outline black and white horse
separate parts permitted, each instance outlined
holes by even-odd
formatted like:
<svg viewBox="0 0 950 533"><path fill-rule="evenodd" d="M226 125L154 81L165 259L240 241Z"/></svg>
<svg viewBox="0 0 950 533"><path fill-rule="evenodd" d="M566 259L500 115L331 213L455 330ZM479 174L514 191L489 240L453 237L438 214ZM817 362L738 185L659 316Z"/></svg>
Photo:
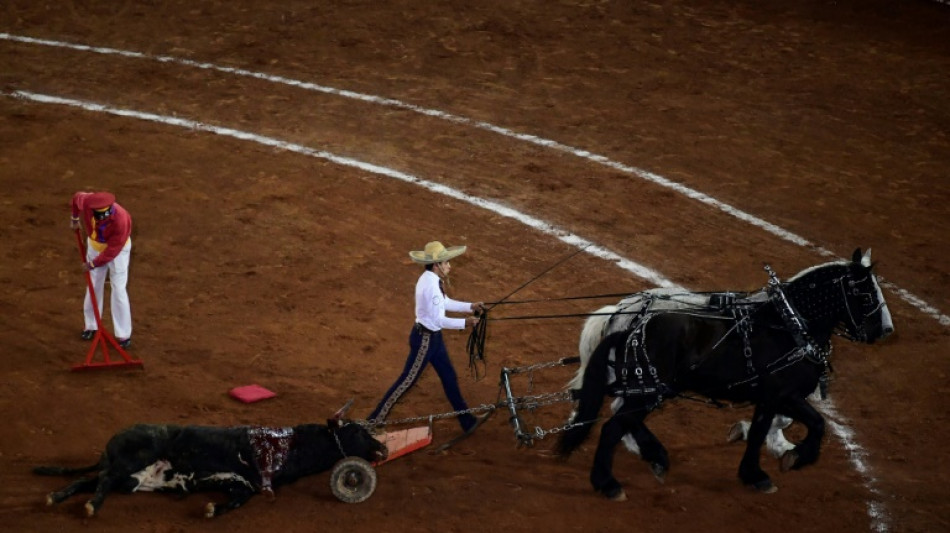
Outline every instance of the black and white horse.
<svg viewBox="0 0 950 533"><path fill-rule="evenodd" d="M629 329L637 322L652 313L674 310L710 311L738 302L744 304L766 301L769 297L765 289L750 293L733 291L704 293L688 292L678 288L655 288L627 296L616 304L602 307L590 315L585 322L580 336L578 350L580 362L578 371L566 387L574 394L581 388L585 368L595 348L607 335ZM785 438L783 430L793 423L791 419L777 414L767 434L765 447L774 457L779 458L795 446ZM731 427L728 438L730 442L747 439L750 421L740 420ZM625 447L634 454L640 453L635 440L631 435L625 435L622 440ZM622 401L619 397L612 402L611 407L615 413Z"/></svg>
<svg viewBox="0 0 950 533"><path fill-rule="evenodd" d="M662 478L670 468L667 451L643 421L665 399L687 390L717 400L754 403L755 409L738 475L742 482L766 493L776 489L760 465L760 449L775 415L782 414L802 423L807 429L807 436L781 458L782 470L798 469L818 461L825 420L806 400L826 373L832 335L838 330L852 340L871 344L893 332L891 317L871 266L870 253L862 255L859 248L850 260L812 266L782 284L773 278L765 301L725 306L722 311L669 310L646 315L626 330L608 335L594 350L583 374L574 424L562 433L557 446L559 454L567 458L589 435L607 394L623 400L618 410L603 425L590 476L592 486L610 499L626 499L623 489L612 473L613 450L625 434L634 436L644 460L651 464L654 474Z"/></svg>

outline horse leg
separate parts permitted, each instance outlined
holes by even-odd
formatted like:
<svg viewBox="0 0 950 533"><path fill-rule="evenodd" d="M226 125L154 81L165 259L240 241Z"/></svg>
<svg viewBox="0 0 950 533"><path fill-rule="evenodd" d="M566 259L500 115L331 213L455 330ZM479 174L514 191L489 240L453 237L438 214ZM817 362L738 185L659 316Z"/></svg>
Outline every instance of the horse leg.
<svg viewBox="0 0 950 533"><path fill-rule="evenodd" d="M820 413L811 406L806 399L800 398L783 405L787 413L807 427L806 437L791 450L787 451L781 458L780 466L782 471L796 470L816 462L819 458L821 442L825 431L825 422Z"/></svg>
<svg viewBox="0 0 950 533"><path fill-rule="evenodd" d="M626 496L620 484L614 477L612 473L612 465L615 448L628 429L619 419L616 414L603 425L590 476L590 480L593 488L608 498L615 501L626 501Z"/></svg>
<svg viewBox="0 0 950 533"><path fill-rule="evenodd" d="M653 473L657 480L662 484L665 480L665 476L670 467L669 456L666 449L642 421L638 424L635 424L633 430L624 437L624 440L631 438L637 442L642 459L650 464Z"/></svg>
<svg viewBox="0 0 950 533"><path fill-rule="evenodd" d="M777 415L773 418L773 422L766 439L766 447L771 455L776 458L779 458L796 446L787 440L783 432L784 429L790 426L793 420L787 416Z"/></svg>
<svg viewBox="0 0 950 533"><path fill-rule="evenodd" d="M793 421L791 418L781 415L776 415L766 438L766 447L772 456L776 458L781 458L785 453L794 448L795 445L788 441L784 435L783 430L790 426ZM741 440L746 440L751 423L745 420L740 420L733 425L727 438L727 442L735 442Z"/></svg>
<svg viewBox="0 0 950 533"><path fill-rule="evenodd" d="M757 404L752 419L747 438L747 446L740 464L738 475L742 482L760 492L771 493L778 489L772 483L769 477L762 469L760 465L760 452L776 411L771 407L766 407L762 404Z"/></svg>
<svg viewBox="0 0 950 533"><path fill-rule="evenodd" d="M641 455L641 451L636 437L632 433L628 433L623 436L622 441L625 448L632 453L637 455ZM611 412L615 414L620 410L624 403L622 398L616 398L611 405Z"/></svg>

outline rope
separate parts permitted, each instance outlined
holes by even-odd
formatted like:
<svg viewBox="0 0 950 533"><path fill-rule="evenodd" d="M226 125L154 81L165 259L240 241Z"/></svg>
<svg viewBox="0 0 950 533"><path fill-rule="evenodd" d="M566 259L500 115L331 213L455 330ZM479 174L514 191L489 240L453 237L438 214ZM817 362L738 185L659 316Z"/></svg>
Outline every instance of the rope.
<svg viewBox="0 0 950 533"><path fill-rule="evenodd" d="M625 297L636 293L636 291L629 292L592 295L553 298L545 298L491 302L485 303L492 305L511 305L559 301L582 300L593 299L612 298Z"/></svg>
<svg viewBox="0 0 950 533"><path fill-rule="evenodd" d="M561 259L527 281L504 297L490 305L487 310L489 310L495 306L501 304L516 293L535 281L555 268L580 253L584 251L594 243L589 243L586 245L576 250L567 256Z"/></svg>
<svg viewBox="0 0 950 533"><path fill-rule="evenodd" d="M487 335L488 319L488 311L484 310L481 314L481 319L473 327L467 341L467 352L469 355L469 367L472 377L475 381L479 381L487 373L484 354ZM479 363L481 363L481 373L479 373Z"/></svg>
<svg viewBox="0 0 950 533"><path fill-rule="evenodd" d="M487 337L488 311L496 306L501 304L516 293L557 267L585 250L594 243L589 243L562 258L509 293L503 298L486 306L481 315L481 319L473 328L467 343L467 348L469 356L470 370L474 379L479 381L478 363L482 364L484 371L485 361L485 341Z"/></svg>
<svg viewBox="0 0 950 533"><path fill-rule="evenodd" d="M563 314L541 315L534 315L516 316L492 318L490 320L495 321L518 320L549 319L583 317L602 316L611 316L633 314L639 314L643 312L641 309L636 311L620 311L609 313L579 313ZM713 311L717 309L710 306L692 306L694 307L677 309L674 311Z"/></svg>

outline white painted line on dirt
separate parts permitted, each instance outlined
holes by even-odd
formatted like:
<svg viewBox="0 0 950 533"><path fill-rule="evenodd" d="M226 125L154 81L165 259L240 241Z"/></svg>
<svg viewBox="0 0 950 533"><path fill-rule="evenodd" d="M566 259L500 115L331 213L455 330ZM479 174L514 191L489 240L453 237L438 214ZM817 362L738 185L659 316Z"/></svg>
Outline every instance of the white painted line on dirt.
<svg viewBox="0 0 950 533"><path fill-rule="evenodd" d="M392 169L269 137L181 118L117 108L97 103L21 91L0 92L4 95L40 103L63 105L80 108L87 111L99 112L153 122L230 137L309 156L420 186L428 190L484 209L519 222L543 233L554 237L570 246L583 249L586 253L615 263L620 268L661 287L682 288L655 271L570 232L496 201L473 196L451 187L414 176Z"/></svg>
<svg viewBox="0 0 950 533"><path fill-rule="evenodd" d="M0 94L36 102L77 107L87 111L99 112L153 122L230 137L309 156L420 186L433 192L453 198L515 220L576 248L584 248L587 253L616 263L621 268L662 287L681 288L666 279L658 273L578 236L531 216L494 201L473 196L445 185L426 180L392 169L341 156L273 138L185 119L117 108L101 104L22 91L0 92ZM869 491L879 497L875 479L869 476L869 468L863 460L867 453L853 440L853 430L832 420L832 428L850 454L852 465L862 476ZM875 532L885 533L889 530L883 503L876 501L868 501L868 512ZM825 412L835 413L833 404L827 400L822 407Z"/></svg>
<svg viewBox="0 0 950 533"><path fill-rule="evenodd" d="M649 171L611 160L606 157L533 135L516 132L506 128L433 109L418 106L397 100L324 86L308 82L236 68L162 55L155 56L137 52L27 37L0 32L0 40L4 40L132 58L158 61L253 78L303 89L407 110L448 121L481 129L539 146L564 152L608 167L625 174L632 175L670 189L728 214L796 245L811 248L823 256L837 258L833 252L814 244L802 237L696 190ZM905 301L945 326L950 326L950 317L911 293L891 283L890 287Z"/></svg>
<svg viewBox="0 0 950 533"><path fill-rule="evenodd" d="M832 402L828 400L815 402L815 406L825 417L828 425L841 442L847 452L853 468L862 476L865 488L874 496L867 503L867 513L871 521L871 530L880 533L887 533L890 529L886 507L883 502L885 496L879 488L877 479L872 475L870 465L866 462L866 458L869 454L855 439L855 432L846 424L846 420L840 415Z"/></svg>

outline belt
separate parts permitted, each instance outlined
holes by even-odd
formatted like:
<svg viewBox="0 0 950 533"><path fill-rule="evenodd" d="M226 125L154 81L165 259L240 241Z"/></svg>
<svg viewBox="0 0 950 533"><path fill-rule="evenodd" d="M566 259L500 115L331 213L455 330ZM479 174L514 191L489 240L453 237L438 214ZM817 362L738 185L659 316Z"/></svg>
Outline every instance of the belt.
<svg viewBox="0 0 950 533"><path fill-rule="evenodd" d="M414 326L415 330L420 333L424 333L431 334L438 333L438 331L434 331L427 328L419 323L415 323Z"/></svg>

